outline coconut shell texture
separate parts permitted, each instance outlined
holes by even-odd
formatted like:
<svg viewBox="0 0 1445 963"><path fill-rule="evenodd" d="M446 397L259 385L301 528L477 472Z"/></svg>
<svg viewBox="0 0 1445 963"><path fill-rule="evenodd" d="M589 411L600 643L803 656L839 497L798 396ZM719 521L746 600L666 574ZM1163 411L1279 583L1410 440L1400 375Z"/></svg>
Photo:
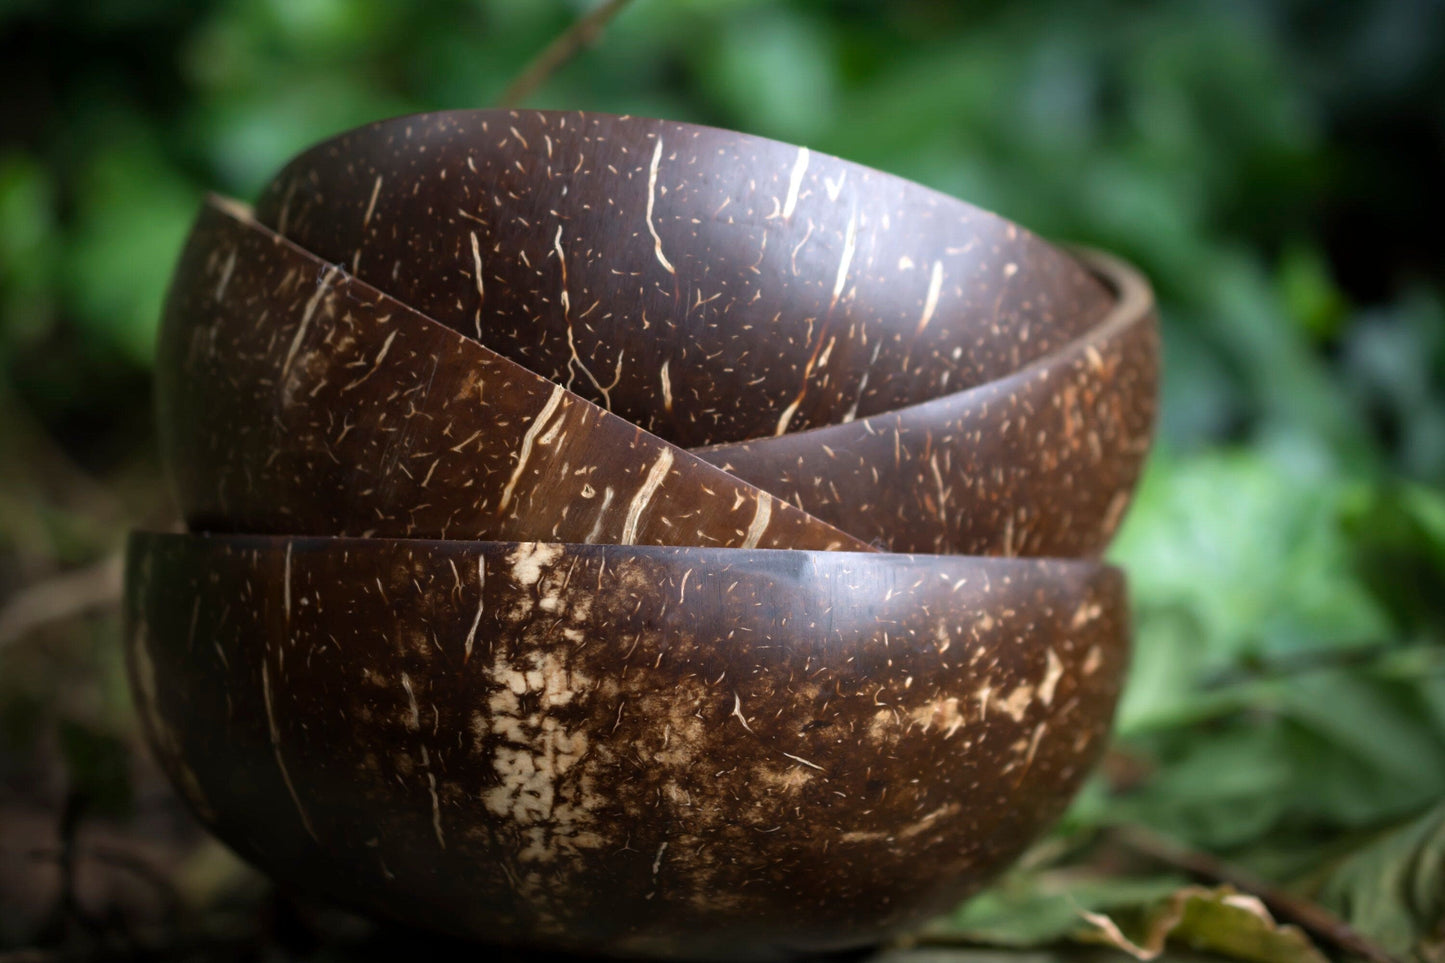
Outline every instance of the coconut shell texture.
<svg viewBox="0 0 1445 963"><path fill-rule="evenodd" d="M133 536L127 568L127 656L137 706L159 760L202 821L245 857L290 886L405 923L490 942L663 959L774 959L876 943L954 905L999 873L1061 811L1104 746L1128 655L1123 576L1099 561L1128 504L1153 432L1159 348L1152 292L1135 270L1105 255L1064 252L1010 222L913 184L802 148L710 128L595 114L469 111L400 118L356 130L300 154L264 190L257 208L208 199L179 262L161 327L156 389L163 458L189 532Z"/></svg>
<svg viewBox="0 0 1445 963"><path fill-rule="evenodd" d="M263 190L258 219L328 261L338 263L425 313L674 442L687 447L772 436L898 408L997 378L1086 332L1110 307L1109 291L1076 261L1013 223L907 181L792 145L717 129L640 118L556 112L456 111L383 121L321 144L297 157Z"/></svg>
<svg viewBox="0 0 1445 963"><path fill-rule="evenodd" d="M182 254L160 333L157 382L162 448L189 525L203 531L693 545L811 549L866 548L863 542L592 405L309 255L224 202L208 201Z"/></svg>
<svg viewBox="0 0 1445 963"><path fill-rule="evenodd" d="M131 542L129 656L141 713L170 776L225 842L288 882L441 931L487 939L523 937L567 949L689 958L771 958L874 941L955 903L1013 858L1062 807L1102 748L1125 660L1122 578L1097 563L722 549L144 535Z"/></svg>
<svg viewBox="0 0 1445 963"><path fill-rule="evenodd" d="M736 476L803 506L816 517L891 551L1056 557L1093 556L1103 552L1123 517L1151 440L1157 387L1158 333L1151 292L1135 270L1108 256L1091 253L1084 260L1118 291L1118 301L1097 327L1075 341L1013 373L974 388L868 418L751 442L698 449L698 454Z"/></svg>

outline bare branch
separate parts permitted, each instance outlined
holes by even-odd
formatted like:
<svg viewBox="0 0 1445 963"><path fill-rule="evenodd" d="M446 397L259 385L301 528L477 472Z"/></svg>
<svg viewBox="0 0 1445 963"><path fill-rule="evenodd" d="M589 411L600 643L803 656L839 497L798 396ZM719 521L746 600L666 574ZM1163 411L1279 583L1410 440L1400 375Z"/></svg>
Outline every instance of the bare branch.
<svg viewBox="0 0 1445 963"><path fill-rule="evenodd" d="M496 107L520 107L551 77L554 72L571 59L583 48L595 43L607 25L630 0L603 0L596 7L576 21L533 59L497 99Z"/></svg>
<svg viewBox="0 0 1445 963"><path fill-rule="evenodd" d="M119 602L121 596L123 561L121 553L116 553L89 567L65 573L29 586L14 594L0 609L0 650L39 627Z"/></svg>
<svg viewBox="0 0 1445 963"><path fill-rule="evenodd" d="M1141 827L1117 827L1108 834L1120 845L1154 861L1179 869L1196 878L1215 883L1225 883L1259 898L1277 919L1296 924L1317 939L1333 945L1339 949L1374 963L1400 963L1394 957L1318 904L1270 886L1239 867L1231 865L1209 854L1188 848Z"/></svg>

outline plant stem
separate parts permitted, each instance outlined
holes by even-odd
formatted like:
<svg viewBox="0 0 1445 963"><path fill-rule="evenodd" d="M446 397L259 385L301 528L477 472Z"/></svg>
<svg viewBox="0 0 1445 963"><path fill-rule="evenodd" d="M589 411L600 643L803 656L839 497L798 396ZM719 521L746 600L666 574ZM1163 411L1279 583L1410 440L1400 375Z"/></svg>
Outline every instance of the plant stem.
<svg viewBox="0 0 1445 963"><path fill-rule="evenodd" d="M1401 963L1387 952L1320 905L1275 888L1242 869L1209 854L1190 849L1140 826L1116 827L1108 833L1118 844L1147 858L1176 868L1192 876L1210 882L1227 884L1257 897L1280 920L1296 924L1316 938L1373 963Z"/></svg>
<svg viewBox="0 0 1445 963"><path fill-rule="evenodd" d="M504 108L520 106L536 92L551 76L555 71L572 58L583 48L595 43L608 23L626 6L629 0L604 0L576 21L537 55L497 99L496 106Z"/></svg>
<svg viewBox="0 0 1445 963"><path fill-rule="evenodd" d="M119 602L122 589L123 555L116 553L85 568L68 572L23 588L0 605L0 650L41 626L80 615L92 610L112 606Z"/></svg>

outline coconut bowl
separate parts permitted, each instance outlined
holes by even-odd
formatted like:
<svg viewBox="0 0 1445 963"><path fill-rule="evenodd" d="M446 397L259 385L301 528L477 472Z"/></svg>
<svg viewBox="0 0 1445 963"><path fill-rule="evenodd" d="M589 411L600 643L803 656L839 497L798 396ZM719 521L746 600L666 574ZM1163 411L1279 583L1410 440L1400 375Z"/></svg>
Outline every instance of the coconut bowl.
<svg viewBox="0 0 1445 963"><path fill-rule="evenodd" d="M208 199L180 258L160 332L156 388L163 458L189 534L135 534L127 560L126 657L147 736L172 781L215 835L286 886L405 924L469 939L573 953L686 960L773 960L877 944L957 904L995 877L1058 816L1102 751L1128 657L1123 576L1098 560L1128 504L1153 429L1159 348L1152 292L1135 270L1105 255L1065 251L994 215L888 175L802 148L712 128L595 114L466 110L381 121L303 152L266 185L256 207Z"/></svg>
<svg viewBox="0 0 1445 963"><path fill-rule="evenodd" d="M156 386L163 461L187 523L194 531L334 535L864 550L868 545L700 458L650 434L336 269L255 221L244 206L211 197L196 220L173 279L159 336Z"/></svg>
<svg viewBox="0 0 1445 963"><path fill-rule="evenodd" d="M798 146L704 126L606 114L492 110L439 112L384 121L340 135L297 156L265 188L255 211L260 221L316 255L557 383L682 447L746 441L886 412L999 378L1075 339L1096 324L1112 304L1109 290L1074 258L1016 224L912 182Z"/></svg>
<svg viewBox="0 0 1445 963"><path fill-rule="evenodd" d="M1015 371L977 386L891 411L753 441L686 450L654 435L337 268L258 222L241 205L214 198L206 203L186 245L169 296L158 347L157 398L164 459L189 526L204 531L821 549L1067 557L1102 553L1126 508L1151 438L1157 388L1158 336L1152 291L1137 271L1114 258L1086 252L1080 262L1112 298L1109 310L1089 330ZM655 336L635 330L628 336L641 343Z"/></svg>
<svg viewBox="0 0 1445 963"><path fill-rule="evenodd" d="M408 924L480 940L590 953L699 960L767 960L876 943L956 904L997 874L1058 814L1103 748L1127 656L1123 585L1119 572L1095 562L919 557L865 553L512 543L136 534L130 545L126 607L127 652L136 703L161 763L202 821L243 856L295 888Z"/></svg>

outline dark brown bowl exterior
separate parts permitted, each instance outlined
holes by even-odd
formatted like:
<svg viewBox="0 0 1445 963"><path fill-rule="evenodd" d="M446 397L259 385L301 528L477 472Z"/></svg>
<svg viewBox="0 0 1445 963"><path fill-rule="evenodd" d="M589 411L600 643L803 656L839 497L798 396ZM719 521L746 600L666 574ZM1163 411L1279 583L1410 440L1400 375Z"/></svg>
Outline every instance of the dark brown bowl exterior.
<svg viewBox="0 0 1445 963"><path fill-rule="evenodd" d="M197 219L173 279L158 343L156 394L162 457L188 526L196 531L404 537L868 550L866 544L533 374L309 254L257 222L236 204L212 197Z"/></svg>
<svg viewBox="0 0 1445 963"><path fill-rule="evenodd" d="M1116 294L1114 306L1101 324L1074 342L1006 378L893 413L755 442L685 452L627 423L328 265L246 216L236 205L212 198L198 217L173 281L158 348L157 393L162 453L189 527L200 531L823 549L1073 557L1102 552L1124 512L1152 435L1158 361L1157 323L1148 283L1129 266L1096 254L1089 263Z"/></svg>
<svg viewBox="0 0 1445 963"><path fill-rule="evenodd" d="M1060 811L1102 748L1126 660L1123 584L1118 571L1095 563L748 550L137 534L131 542L126 596L128 655L136 701L160 760L204 821L249 860L293 884L408 923L492 941L584 951L700 959L766 959L875 942L959 901L999 871Z"/></svg>
<svg viewBox="0 0 1445 963"><path fill-rule="evenodd" d="M868 418L752 442L698 449L696 453L731 473L886 551L1044 557L1093 557L1103 553L1124 515L1149 449L1156 415L1159 360L1158 322L1152 290L1143 276L1119 259L1088 252L1081 257L1115 293L1115 305L1099 325L1071 343L1012 374L962 392Z"/></svg>
<svg viewBox="0 0 1445 963"><path fill-rule="evenodd" d="M304 248L542 375L683 447L742 441L867 417L999 378L1083 335L1110 307L1109 292L1071 257L1002 218L896 177L795 146L709 127L589 113L454 111L385 120L327 141L297 157L264 189L257 217Z"/></svg>

